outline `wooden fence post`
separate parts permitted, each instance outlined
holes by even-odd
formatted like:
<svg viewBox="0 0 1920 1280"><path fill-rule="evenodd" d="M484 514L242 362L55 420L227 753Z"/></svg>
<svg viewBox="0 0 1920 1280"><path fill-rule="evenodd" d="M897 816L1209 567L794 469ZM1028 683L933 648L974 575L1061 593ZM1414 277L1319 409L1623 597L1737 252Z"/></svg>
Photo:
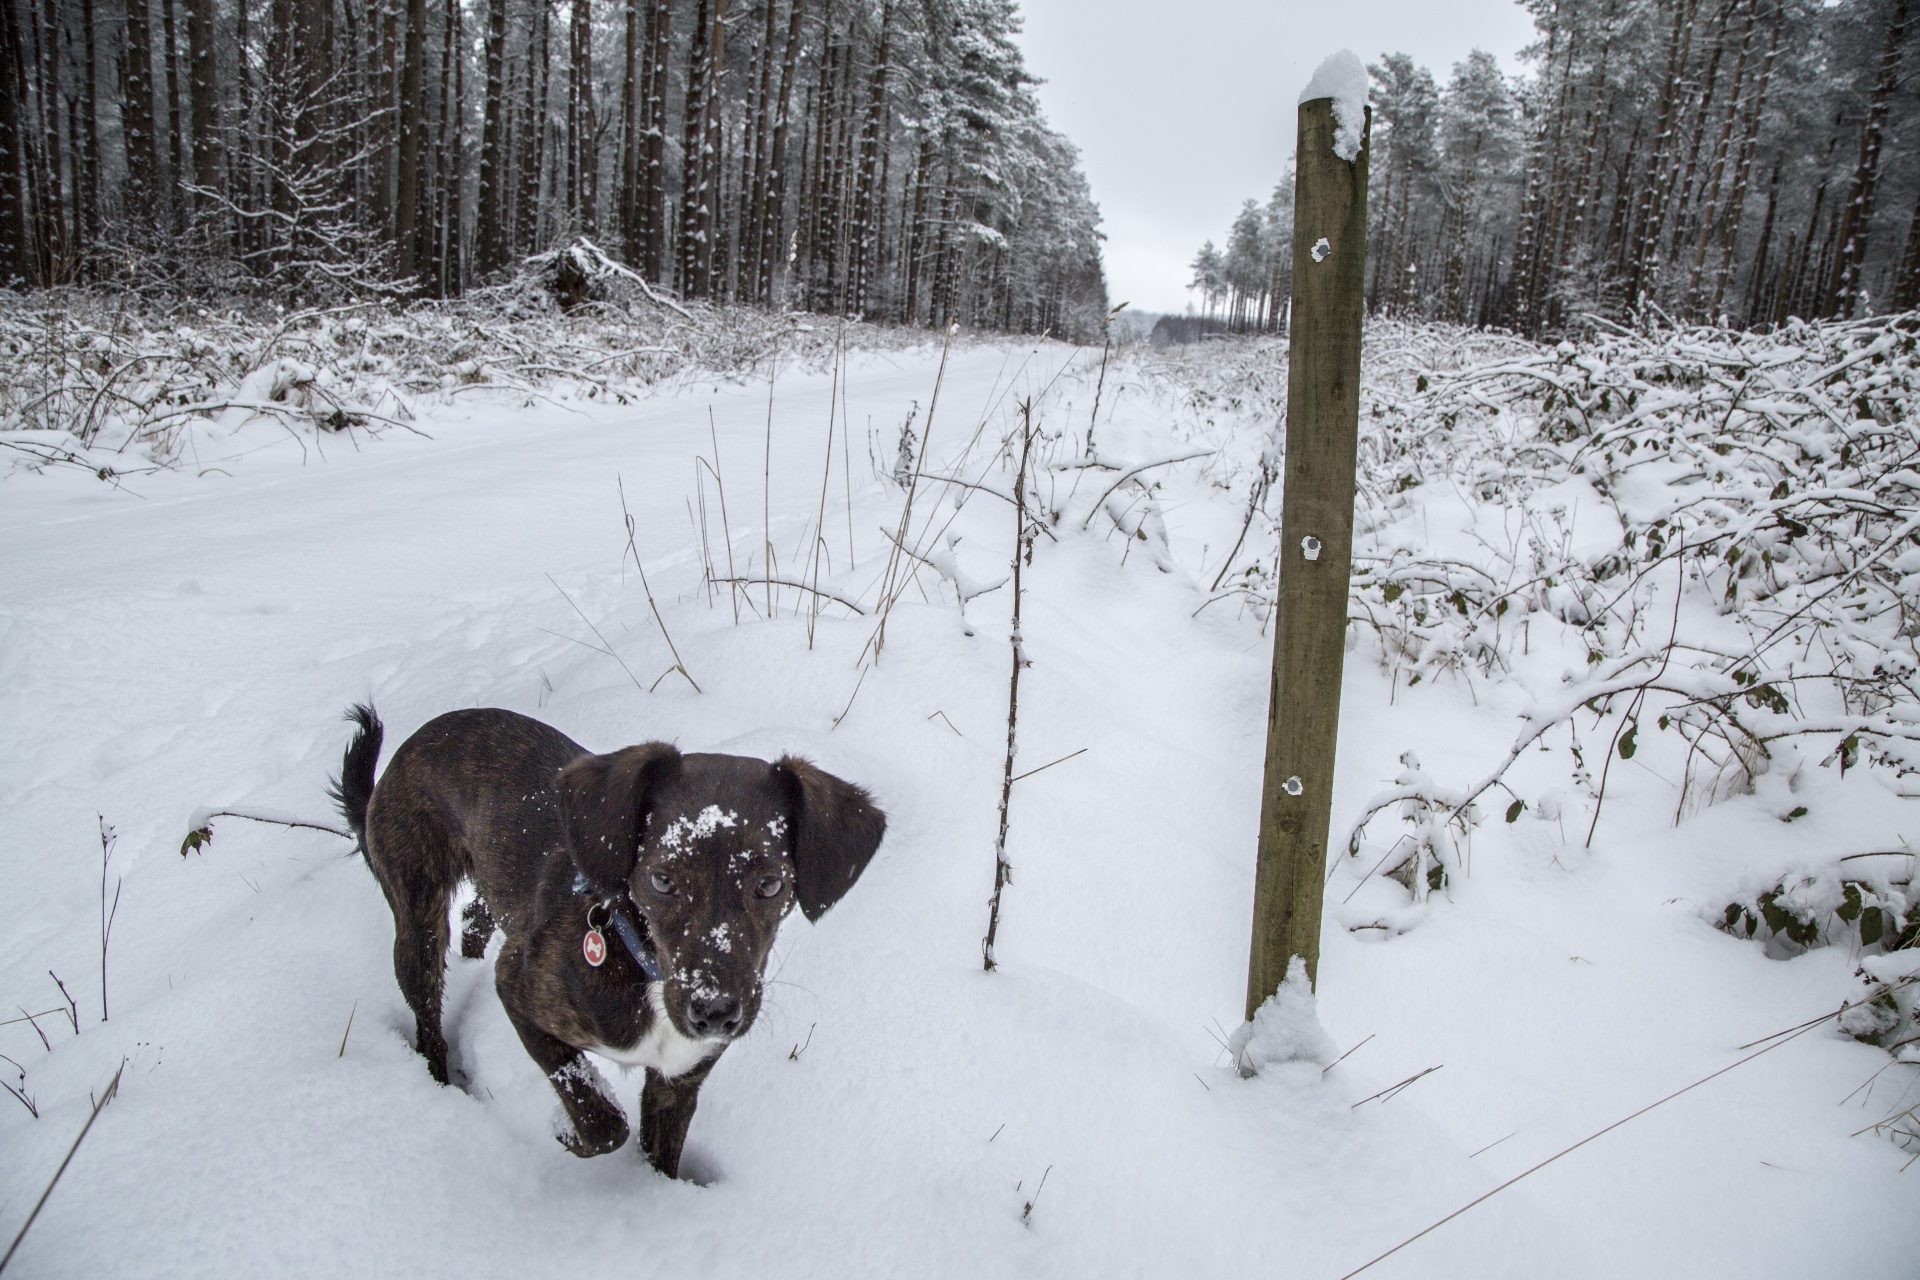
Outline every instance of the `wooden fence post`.
<svg viewBox="0 0 1920 1280"><path fill-rule="evenodd" d="M1286 447L1275 637L1246 1005L1247 1018L1277 989L1294 955L1304 958L1308 978L1316 982L1351 569L1365 255L1368 154L1367 129L1354 161L1335 154L1334 99L1317 97L1298 106Z"/></svg>

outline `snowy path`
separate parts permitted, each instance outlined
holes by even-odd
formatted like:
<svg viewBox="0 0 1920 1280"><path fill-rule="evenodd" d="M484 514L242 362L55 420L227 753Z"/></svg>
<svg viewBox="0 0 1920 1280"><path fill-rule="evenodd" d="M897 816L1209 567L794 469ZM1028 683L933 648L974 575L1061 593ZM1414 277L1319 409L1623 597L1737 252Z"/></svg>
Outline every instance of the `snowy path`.
<svg viewBox="0 0 1920 1280"><path fill-rule="evenodd" d="M759 545L765 386L696 386L636 403L463 407L426 424L435 439L325 440L325 462L275 442L213 474L144 477L123 494L78 475L18 476L0 485L0 717L13 728L0 745L0 1002L52 1009L51 966L80 1002L80 1028L0 1026L42 1117L0 1098L0 1232L10 1238L123 1055L126 1080L10 1269L28 1275L565 1275L605 1266L654 1276L1335 1276L1591 1130L1734 1059L1733 1047L1829 1009L1847 957L1823 951L1777 965L1701 921L1747 848L1782 838L1758 805L1725 805L1673 831L1670 787L1630 770L1592 852L1543 821L1488 833L1453 901L1385 945L1328 923L1321 1014L1348 1061L1240 1082L1212 1039L1240 1014L1268 652L1255 620L1198 605L1201 556L1232 541L1242 501L1187 464L1166 475L1173 574L1092 533L1040 544L1030 582L1021 764L1088 752L1016 787L1000 973L979 973L1005 712L1007 588L974 601L971 638L933 576L895 612L882 662L858 682L871 621L829 606L810 651L806 617L741 622L702 595L688 505L712 407L738 562ZM327 816L323 790L346 737L340 709L371 693L397 742L439 711L494 704L541 716L596 749L662 736L690 749L802 754L872 788L893 818L879 861L825 921L785 925L765 1013L706 1085L681 1185L653 1176L633 1150L580 1162L552 1141L553 1098L497 1006L488 962L450 961L447 1026L465 1089L431 1084L391 975L387 908L366 869L330 836L221 821L207 850L176 856L192 809L236 804ZM1374 1276L1774 1275L1844 1265L1855 1276L1906 1276L1920 1238L1902 1152L1850 1132L1874 1117L1835 1103L1887 1060L1879 1050L1815 1033L1586 1149L1372 1270ZM1518 691L1442 686L1396 694L1362 655L1349 664L1338 808L1347 811L1393 776L1397 754L1487 761L1510 739ZM930 398L938 352L856 359L848 391L855 569L845 565L848 480L836 456L825 502L836 589L867 603L900 492L874 477L865 433L888 466L901 419ZM1058 346L956 351L933 428L936 459L1034 393L1043 428L1084 423L1091 382ZM783 572L819 506L829 378L793 373L778 385L769 506ZM703 694L670 674L648 695L603 653L550 574L646 685L671 663L624 553L616 473L666 622ZM1005 571L1011 513L982 496L960 513L962 568L989 582ZM1102 448L1144 459L1185 443L1139 395L1101 422ZM112 1021L100 1023L98 812L119 831L112 874L126 876L108 964ZM1851 820L1897 839L1896 809L1863 803ZM1434 1063L1444 1068L1387 1103L1352 1104ZM640 1082L610 1072L630 1110Z"/></svg>

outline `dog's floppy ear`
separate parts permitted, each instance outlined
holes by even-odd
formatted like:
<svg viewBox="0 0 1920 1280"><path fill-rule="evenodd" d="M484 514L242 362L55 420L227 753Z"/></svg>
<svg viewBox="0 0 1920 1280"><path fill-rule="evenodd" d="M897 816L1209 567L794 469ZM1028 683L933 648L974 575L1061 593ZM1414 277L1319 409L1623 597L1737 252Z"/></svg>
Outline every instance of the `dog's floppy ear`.
<svg viewBox="0 0 1920 1280"><path fill-rule="evenodd" d="M654 791L680 767L681 755L673 745L657 742L633 746L605 755L584 754L560 770L557 781L564 824L575 866L596 893L610 897L627 892L627 883L636 863L639 841Z"/></svg>
<svg viewBox="0 0 1920 1280"><path fill-rule="evenodd" d="M795 896L808 921L816 921L840 900L872 859L885 832L886 817L864 789L818 769L806 760L785 755L773 766L779 784L786 790L791 816L791 845L795 876Z"/></svg>

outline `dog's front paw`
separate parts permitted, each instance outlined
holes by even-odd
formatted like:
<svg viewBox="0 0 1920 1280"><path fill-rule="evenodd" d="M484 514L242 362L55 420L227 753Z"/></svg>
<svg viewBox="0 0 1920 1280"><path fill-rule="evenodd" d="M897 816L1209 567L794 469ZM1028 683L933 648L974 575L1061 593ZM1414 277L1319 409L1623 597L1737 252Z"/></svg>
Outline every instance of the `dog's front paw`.
<svg viewBox="0 0 1920 1280"><path fill-rule="evenodd" d="M588 1116L571 1115L556 1128L556 1139L568 1150L583 1159L610 1153L625 1145L630 1131L628 1123L623 1115L615 1111L610 1113Z"/></svg>
<svg viewBox="0 0 1920 1280"><path fill-rule="evenodd" d="M564 1115L556 1118L555 1137L570 1151L583 1158L606 1154L620 1148L629 1137L630 1127L624 1112L609 1095L599 1074L582 1056L576 1055L571 1061L551 1074L550 1078L563 1105Z"/></svg>

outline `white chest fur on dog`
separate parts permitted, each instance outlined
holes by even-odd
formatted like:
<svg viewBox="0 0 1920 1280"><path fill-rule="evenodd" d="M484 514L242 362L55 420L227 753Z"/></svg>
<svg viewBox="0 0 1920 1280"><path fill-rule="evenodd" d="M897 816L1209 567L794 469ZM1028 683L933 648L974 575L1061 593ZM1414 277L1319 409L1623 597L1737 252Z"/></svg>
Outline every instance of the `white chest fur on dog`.
<svg viewBox="0 0 1920 1280"><path fill-rule="evenodd" d="M623 1048L602 1045L592 1046L592 1051L626 1067L643 1066L657 1071L666 1078L677 1078L718 1053L728 1043L721 1039L689 1039L677 1030L668 1015L664 1001L664 984L656 981L647 984L646 1000L654 1016L646 1032L633 1045Z"/></svg>

